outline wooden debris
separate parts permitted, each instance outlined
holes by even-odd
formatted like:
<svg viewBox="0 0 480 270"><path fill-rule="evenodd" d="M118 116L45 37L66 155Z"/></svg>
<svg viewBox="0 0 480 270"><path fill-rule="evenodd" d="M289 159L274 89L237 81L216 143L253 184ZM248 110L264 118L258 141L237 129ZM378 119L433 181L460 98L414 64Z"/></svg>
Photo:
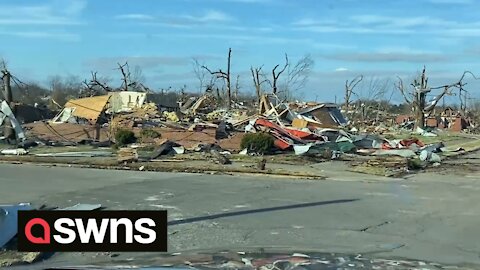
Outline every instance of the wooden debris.
<svg viewBox="0 0 480 270"><path fill-rule="evenodd" d="M261 170L265 170L267 160L265 158L261 158L263 159L261 160L257 163L257 169Z"/></svg>
<svg viewBox="0 0 480 270"><path fill-rule="evenodd" d="M117 159L119 163L123 163L134 162L138 161L138 154L136 149L130 148L120 148L117 153Z"/></svg>
<svg viewBox="0 0 480 270"><path fill-rule="evenodd" d="M231 164L231 161L225 156L221 154L216 150L213 149L209 152L211 153L213 157L216 162L223 165L227 164Z"/></svg>
<svg viewBox="0 0 480 270"><path fill-rule="evenodd" d="M42 256L43 253L37 252L21 252L10 250L6 250L4 251L0 251L0 267L9 267L17 265L31 264L32 263L39 260Z"/></svg>

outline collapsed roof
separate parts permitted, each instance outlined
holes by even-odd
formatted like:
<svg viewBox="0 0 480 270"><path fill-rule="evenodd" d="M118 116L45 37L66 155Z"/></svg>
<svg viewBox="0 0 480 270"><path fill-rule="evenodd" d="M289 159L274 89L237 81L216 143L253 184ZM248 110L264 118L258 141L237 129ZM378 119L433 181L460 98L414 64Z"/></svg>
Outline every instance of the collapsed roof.
<svg viewBox="0 0 480 270"><path fill-rule="evenodd" d="M71 100L66 103L63 110L56 116L52 120L53 123L65 123L67 122L74 123L78 122L78 119L82 119L86 120L91 124L96 124L104 113L112 113L127 112L142 106L145 102L146 97L146 93L129 91L125 91L121 92L112 92L105 95Z"/></svg>

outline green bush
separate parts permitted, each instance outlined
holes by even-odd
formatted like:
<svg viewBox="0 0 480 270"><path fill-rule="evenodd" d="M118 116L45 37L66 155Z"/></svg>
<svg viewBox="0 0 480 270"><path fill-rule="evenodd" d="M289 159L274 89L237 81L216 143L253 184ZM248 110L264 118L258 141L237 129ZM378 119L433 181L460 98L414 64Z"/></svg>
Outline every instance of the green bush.
<svg viewBox="0 0 480 270"><path fill-rule="evenodd" d="M120 129L116 131L115 135L116 145L119 146L123 146L128 144L135 143L137 139L132 131L128 130Z"/></svg>
<svg viewBox="0 0 480 270"><path fill-rule="evenodd" d="M256 152L262 154L268 153L273 147L274 145L274 139L270 134L261 132L262 133L249 133L245 135L242 139L241 144L241 148L243 149L247 148L250 151Z"/></svg>
<svg viewBox="0 0 480 270"><path fill-rule="evenodd" d="M142 129L140 133L141 137L144 138L157 138L161 137L161 134L158 132L152 129Z"/></svg>

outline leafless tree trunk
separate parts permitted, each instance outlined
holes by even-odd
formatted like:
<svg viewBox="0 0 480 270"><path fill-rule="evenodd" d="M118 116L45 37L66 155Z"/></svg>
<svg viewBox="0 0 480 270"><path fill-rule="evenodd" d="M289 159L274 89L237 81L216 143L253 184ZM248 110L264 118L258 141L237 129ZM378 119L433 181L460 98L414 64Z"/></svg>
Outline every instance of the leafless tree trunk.
<svg viewBox="0 0 480 270"><path fill-rule="evenodd" d="M232 52L231 48L229 48L228 57L227 73L226 77L227 89L227 99L228 107L230 110L231 106L231 84L230 80L231 68L231 52Z"/></svg>
<svg viewBox="0 0 480 270"><path fill-rule="evenodd" d="M237 75L235 85L235 90L234 99L237 100L238 100L239 92L240 88L239 81L240 75Z"/></svg>
<svg viewBox="0 0 480 270"><path fill-rule="evenodd" d="M216 90L216 95L218 100L220 100L221 99L220 90L217 85Z"/></svg>
<svg viewBox="0 0 480 270"><path fill-rule="evenodd" d="M227 102L228 110L231 109L232 102L231 95L231 81L230 77L231 71L231 55L232 51L230 47L228 53L227 68L227 72L225 72L220 69L219 70L214 72L204 65L201 67L206 70L212 75L217 76L215 77L220 78L224 79L226 85L227 95Z"/></svg>
<svg viewBox="0 0 480 270"><path fill-rule="evenodd" d="M251 71L252 77L256 92L257 100L260 100L261 94L262 96L261 85L267 81L266 79L261 79L261 77L264 77L262 73L262 70L263 66L256 68L251 67Z"/></svg>
<svg viewBox="0 0 480 270"><path fill-rule="evenodd" d="M428 79L426 75L426 68L424 67L419 80L416 79L411 85L413 89L408 93L404 86L403 82L400 77L396 86L404 98L407 104L411 105L414 111L415 121L415 126L417 127L424 128L425 124L425 115L429 116L435 107L442 98L447 94L451 88L455 88L462 89L466 85L463 81L467 73L468 74L472 75L474 79L477 79L473 73L469 71L465 71L461 77L457 82L450 84L436 87L428 88ZM433 90L437 90L438 89L442 90L428 105L426 99L428 94Z"/></svg>
<svg viewBox="0 0 480 270"><path fill-rule="evenodd" d="M286 53L285 55L285 64L281 70L277 72L277 67L278 69L280 65L277 64L272 70L272 80L271 84L272 88L272 92L273 94L277 94L278 90L278 80L281 74L286 70L289 65L288 55Z"/></svg>
<svg viewBox="0 0 480 270"><path fill-rule="evenodd" d="M363 80L363 75L359 75L352 80L353 81L346 80L345 85L345 91L344 104L344 108L345 112L348 112L349 111L352 94L356 95L357 94L353 91L358 84Z"/></svg>

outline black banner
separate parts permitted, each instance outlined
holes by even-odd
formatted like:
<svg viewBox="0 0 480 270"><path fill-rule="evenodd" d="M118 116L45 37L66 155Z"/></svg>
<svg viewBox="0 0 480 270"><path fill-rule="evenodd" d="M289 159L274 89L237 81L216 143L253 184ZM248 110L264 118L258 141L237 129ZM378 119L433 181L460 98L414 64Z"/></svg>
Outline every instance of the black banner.
<svg viewBox="0 0 480 270"><path fill-rule="evenodd" d="M83 252L96 251L102 252L115 251L167 252L167 211L18 211L18 251L64 252L69 251Z"/></svg>

